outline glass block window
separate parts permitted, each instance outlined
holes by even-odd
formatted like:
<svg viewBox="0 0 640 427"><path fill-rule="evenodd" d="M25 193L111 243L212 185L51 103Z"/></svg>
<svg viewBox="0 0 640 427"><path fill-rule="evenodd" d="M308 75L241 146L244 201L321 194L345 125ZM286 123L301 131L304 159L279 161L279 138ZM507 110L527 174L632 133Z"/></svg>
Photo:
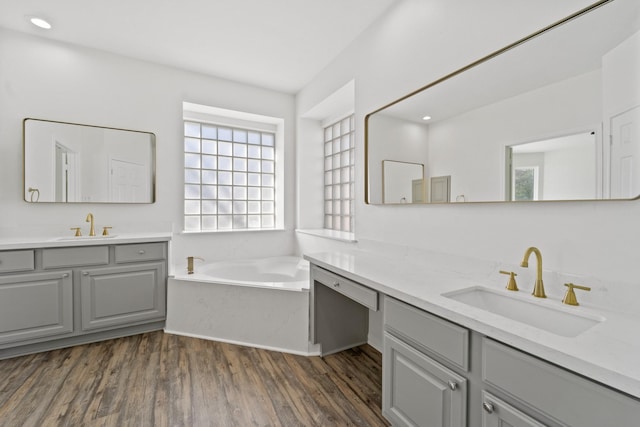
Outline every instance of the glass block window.
<svg viewBox="0 0 640 427"><path fill-rule="evenodd" d="M185 231L210 231L225 230L270 229L275 228L276 221L275 202L275 133L196 122L187 120L184 124L184 223Z"/></svg>
<svg viewBox="0 0 640 427"><path fill-rule="evenodd" d="M354 116L352 115L324 128L324 228L348 232L353 232L354 218Z"/></svg>

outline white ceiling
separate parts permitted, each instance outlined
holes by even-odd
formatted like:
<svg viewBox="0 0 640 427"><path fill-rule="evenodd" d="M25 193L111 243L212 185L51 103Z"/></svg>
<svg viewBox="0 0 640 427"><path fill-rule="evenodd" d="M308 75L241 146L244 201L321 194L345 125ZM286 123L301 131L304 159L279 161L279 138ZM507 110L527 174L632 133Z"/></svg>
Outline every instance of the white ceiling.
<svg viewBox="0 0 640 427"><path fill-rule="evenodd" d="M220 77L244 83L295 94L393 4L396 0L105 0L0 0L0 27L38 35L44 37ZM52 30L42 30L29 23L26 16L41 15L53 24Z"/></svg>

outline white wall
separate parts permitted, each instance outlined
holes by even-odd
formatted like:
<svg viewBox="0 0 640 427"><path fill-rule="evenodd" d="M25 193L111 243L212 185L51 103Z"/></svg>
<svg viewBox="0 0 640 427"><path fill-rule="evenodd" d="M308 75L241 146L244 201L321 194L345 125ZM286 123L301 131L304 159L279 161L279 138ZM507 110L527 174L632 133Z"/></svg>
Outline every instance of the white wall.
<svg viewBox="0 0 640 427"><path fill-rule="evenodd" d="M590 199L596 198L596 160L594 144L585 144L565 149L546 152L544 158L544 198L551 200Z"/></svg>
<svg viewBox="0 0 640 427"><path fill-rule="evenodd" d="M86 226L84 219L89 210L95 214L96 226L111 225L115 235L128 231L182 231L183 181L182 102L186 101L285 119L285 190L288 202L285 208L285 231L248 232L239 234L175 235L172 247L173 258L181 263L186 255L201 255L208 259L226 259L239 256L259 256L289 254L293 252L295 151L294 136L294 100L293 96L92 50L51 41L6 30L0 30L0 167L0 237L30 233L68 235L72 226ZM22 162L22 120L27 117L155 132L157 152L156 176L157 200L155 204L135 205L79 204L75 205L45 204L29 204L23 201Z"/></svg>
<svg viewBox="0 0 640 427"><path fill-rule="evenodd" d="M552 202L513 204L462 204L423 206L373 206L364 204L364 118L366 114L513 41L590 4L591 0L545 0L535 1L489 0L480 3L474 0L430 1L405 0L399 2L373 27L359 38L297 95L297 110L302 113L352 78L356 80L356 151L357 171L356 236L360 241L373 240L495 260L509 264L517 264L528 246L534 245L542 249L544 269L604 278L609 282L619 281L636 282L640 272L637 256L640 251L640 228L637 223L640 212L640 201L581 202ZM299 237L300 251L310 252L340 245L310 236ZM549 283L547 287L561 287L562 283Z"/></svg>

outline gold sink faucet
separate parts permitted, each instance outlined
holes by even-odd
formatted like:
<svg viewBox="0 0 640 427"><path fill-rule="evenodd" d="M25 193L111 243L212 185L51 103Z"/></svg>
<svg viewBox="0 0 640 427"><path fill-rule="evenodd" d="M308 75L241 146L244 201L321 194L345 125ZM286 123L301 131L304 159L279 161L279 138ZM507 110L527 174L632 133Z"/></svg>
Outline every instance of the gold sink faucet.
<svg viewBox="0 0 640 427"><path fill-rule="evenodd" d="M546 298L546 294L545 294L542 276L542 258L541 253L539 249L535 247L529 247L526 251L524 255L523 259L520 265L526 268L528 267L528 260L532 252L536 255L537 265L537 273L534 288L532 294L533 296L541 298Z"/></svg>
<svg viewBox="0 0 640 427"><path fill-rule="evenodd" d="M94 217L92 213L89 213L86 218L85 222L90 222L90 229L89 236L94 236L96 235L95 231L94 222Z"/></svg>

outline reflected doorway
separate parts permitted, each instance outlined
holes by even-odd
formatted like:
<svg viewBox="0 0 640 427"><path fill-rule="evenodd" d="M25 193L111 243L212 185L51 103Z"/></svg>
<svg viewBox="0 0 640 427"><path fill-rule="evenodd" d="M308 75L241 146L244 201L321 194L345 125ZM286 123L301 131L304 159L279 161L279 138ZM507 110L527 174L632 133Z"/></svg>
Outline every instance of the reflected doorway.
<svg viewBox="0 0 640 427"><path fill-rule="evenodd" d="M611 118L611 169L610 174L611 184L611 198L617 199L622 198L635 198L640 192L640 107L636 107L626 112Z"/></svg>
<svg viewBox="0 0 640 427"><path fill-rule="evenodd" d="M73 202L77 201L77 178L78 174L77 165L77 153L58 141L55 141L55 188L54 193L56 202Z"/></svg>

